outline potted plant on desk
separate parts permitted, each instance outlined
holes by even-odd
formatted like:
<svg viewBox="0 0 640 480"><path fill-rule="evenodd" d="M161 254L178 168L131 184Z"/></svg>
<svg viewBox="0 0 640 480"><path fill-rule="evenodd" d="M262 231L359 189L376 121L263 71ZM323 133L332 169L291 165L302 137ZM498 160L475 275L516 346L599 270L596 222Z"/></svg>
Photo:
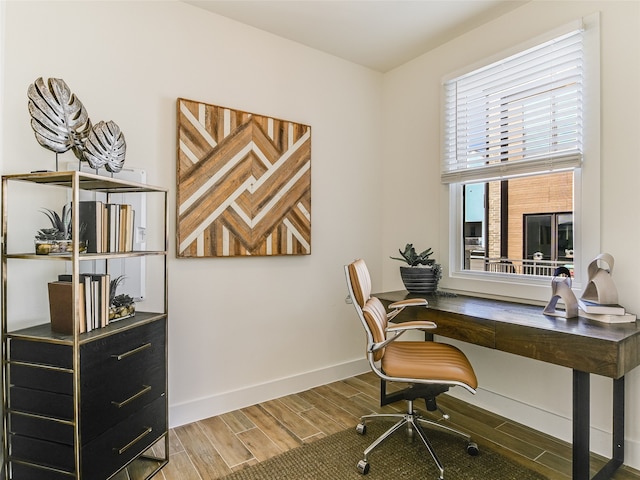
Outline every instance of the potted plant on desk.
<svg viewBox="0 0 640 480"><path fill-rule="evenodd" d="M401 278L408 292L418 294L435 293L437 290L438 283L442 275L441 266L434 259L430 258L433 253L431 247L419 253L418 253L412 244L406 244L404 251L399 249L401 257L389 257L393 259L405 262L409 266L401 266L400 270Z"/></svg>

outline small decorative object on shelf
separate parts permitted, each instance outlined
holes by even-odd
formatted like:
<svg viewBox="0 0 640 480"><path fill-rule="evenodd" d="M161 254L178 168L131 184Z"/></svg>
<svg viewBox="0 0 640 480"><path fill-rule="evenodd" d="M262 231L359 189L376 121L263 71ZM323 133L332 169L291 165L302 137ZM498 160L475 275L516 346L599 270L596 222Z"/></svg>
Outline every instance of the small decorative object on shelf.
<svg viewBox="0 0 640 480"><path fill-rule="evenodd" d="M119 127L115 122L111 121L106 122L100 121L91 130L84 146L84 157L91 167L97 170L104 166L106 170L112 173L116 173L122 170L125 159L126 149L126 144L124 136Z"/></svg>
<svg viewBox="0 0 640 480"><path fill-rule="evenodd" d="M37 255L56 255L69 254L73 252L73 244L72 240L61 240L40 238L36 237L35 244L35 250ZM82 240L79 244L79 253L86 253L87 249L87 244ZM51 229L43 229L47 231Z"/></svg>
<svg viewBox="0 0 640 480"><path fill-rule="evenodd" d="M80 162L85 161L96 171L102 167L113 174L121 171L125 160L126 144L123 133L114 121L100 121L93 127L85 107L62 79L52 78L46 82L40 77L28 87L28 107L31 118L31 125L39 144L56 153L56 172L58 168L58 155L71 149Z"/></svg>
<svg viewBox="0 0 640 480"><path fill-rule="evenodd" d="M109 318L109 322L120 320L131 317L135 315L135 304L133 298L126 294L117 295L117 287L123 282L125 278L124 276L120 276L110 281L110 295Z"/></svg>
<svg viewBox="0 0 640 480"><path fill-rule="evenodd" d="M38 231L35 237L35 252L39 255L70 254L73 250L71 212L71 204L67 204L63 207L61 216L55 211L45 208L43 212L51 222L51 228L43 228ZM79 241L79 252L84 254L87 250L87 246L86 241ZM84 228L84 224L80 226L81 234Z"/></svg>
<svg viewBox="0 0 640 480"><path fill-rule="evenodd" d="M83 155L84 143L91 129L91 122L84 106L62 79L51 78L46 83L41 77L28 87L28 107L31 118L31 124L38 142L41 146L55 152L57 161L57 154L65 152L72 149L76 157L81 160Z"/></svg>
<svg viewBox="0 0 640 480"><path fill-rule="evenodd" d="M554 272L551 285L552 289L552 296L543 312L546 315L567 318L574 318L578 316L578 303L575 295L571 288L572 283L571 274L568 268L564 267L559 267ZM564 310L560 309L556 309L557 304L560 299L566 305Z"/></svg>
<svg viewBox="0 0 640 480"><path fill-rule="evenodd" d="M401 277L407 291L418 294L435 293L437 290L438 283L442 275L441 265L429 257L434 253L430 247L418 254L412 244L406 244L404 251L398 250L402 258L396 257L389 257L392 259L402 261L407 263L408 267L400 267L400 271Z"/></svg>

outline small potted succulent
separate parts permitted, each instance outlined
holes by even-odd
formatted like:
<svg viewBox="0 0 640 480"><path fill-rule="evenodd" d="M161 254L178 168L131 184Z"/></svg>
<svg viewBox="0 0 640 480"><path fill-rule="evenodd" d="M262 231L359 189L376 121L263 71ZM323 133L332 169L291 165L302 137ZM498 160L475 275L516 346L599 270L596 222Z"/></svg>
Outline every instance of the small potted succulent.
<svg viewBox="0 0 640 480"><path fill-rule="evenodd" d="M406 244L404 250L399 250L401 257L389 257L392 259L404 262L409 266L401 266L400 271L401 277L407 291L418 294L435 293L437 290L438 283L442 275L441 265L437 263L435 259L430 258L433 253L431 247L419 253L418 253L412 244Z"/></svg>
<svg viewBox="0 0 640 480"><path fill-rule="evenodd" d="M55 210L44 209L43 212L50 222L52 227L39 229L35 236L35 248L36 254L41 255L69 254L73 251L72 237L71 204L66 204L63 208L60 216ZM79 242L79 252L82 253L86 252L87 248L86 242ZM81 225L81 232L85 226Z"/></svg>
<svg viewBox="0 0 640 480"><path fill-rule="evenodd" d="M135 306L134 299L130 296L126 294L117 294L117 289L124 280L125 276L121 275L110 281L110 287L109 320L110 322L130 317L135 315Z"/></svg>

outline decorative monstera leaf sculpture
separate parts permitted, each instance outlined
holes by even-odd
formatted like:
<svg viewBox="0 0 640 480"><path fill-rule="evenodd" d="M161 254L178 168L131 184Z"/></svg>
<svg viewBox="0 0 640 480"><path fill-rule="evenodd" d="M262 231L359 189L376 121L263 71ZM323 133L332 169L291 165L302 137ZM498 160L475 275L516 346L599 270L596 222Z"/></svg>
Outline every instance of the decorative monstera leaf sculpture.
<svg viewBox="0 0 640 480"><path fill-rule="evenodd" d="M119 127L115 122L111 121L106 122L100 121L92 128L84 145L84 157L91 167L97 170L104 166L110 173L118 173L122 168L125 160L126 146L125 138Z"/></svg>
<svg viewBox="0 0 640 480"><path fill-rule="evenodd" d="M62 79L51 78L46 83L41 77L28 87L28 108L32 119L31 124L38 142L44 147L57 153L63 153L72 149L77 158L82 160L84 144L91 128L91 122L84 106Z"/></svg>

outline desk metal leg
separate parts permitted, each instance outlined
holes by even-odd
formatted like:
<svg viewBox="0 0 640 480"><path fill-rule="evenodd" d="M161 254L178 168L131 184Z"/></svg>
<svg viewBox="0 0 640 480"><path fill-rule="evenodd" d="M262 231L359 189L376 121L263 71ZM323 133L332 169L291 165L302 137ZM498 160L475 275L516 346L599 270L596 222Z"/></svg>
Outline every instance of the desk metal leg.
<svg viewBox="0 0 640 480"><path fill-rule="evenodd" d="M573 480L589 480L590 425L590 378L589 373L573 370L573 441L572 458Z"/></svg>
<svg viewBox="0 0 640 480"><path fill-rule="evenodd" d="M573 480L588 480L590 476L589 468L590 452L590 378L588 373L574 370L573 377ZM593 478L593 480L602 480L609 479L613 473L624 461L624 376L613 380L613 425L612 458Z"/></svg>

